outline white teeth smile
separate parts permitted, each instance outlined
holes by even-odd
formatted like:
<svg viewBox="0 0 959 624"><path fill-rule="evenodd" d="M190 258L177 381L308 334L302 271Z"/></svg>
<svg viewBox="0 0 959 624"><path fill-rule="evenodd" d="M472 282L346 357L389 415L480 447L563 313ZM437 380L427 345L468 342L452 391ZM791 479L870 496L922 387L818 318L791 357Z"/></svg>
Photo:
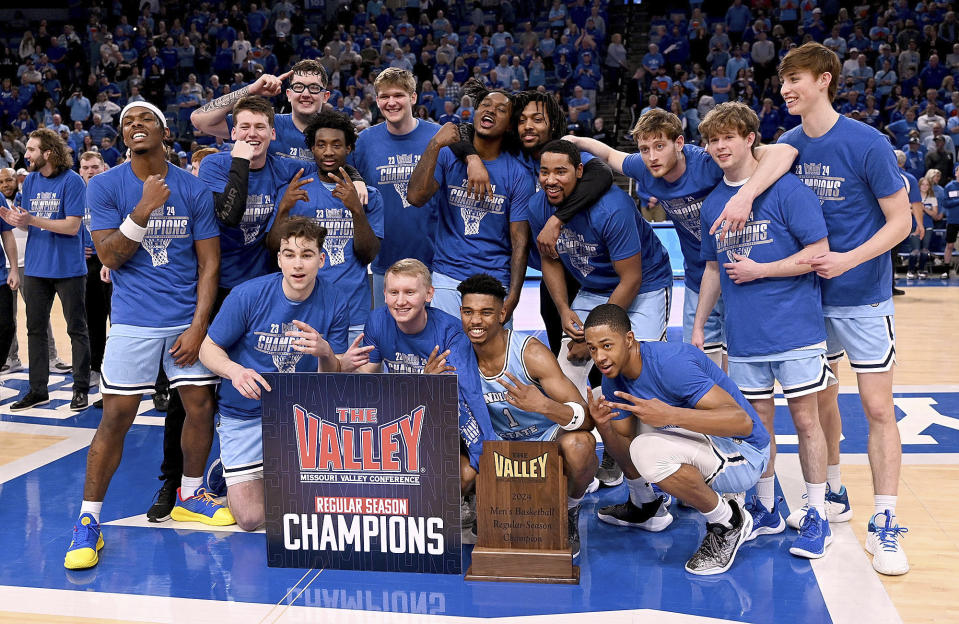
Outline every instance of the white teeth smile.
<svg viewBox="0 0 959 624"><path fill-rule="evenodd" d="M141 132L137 132L132 135L132 139L145 138L147 137L146 133Z"/></svg>

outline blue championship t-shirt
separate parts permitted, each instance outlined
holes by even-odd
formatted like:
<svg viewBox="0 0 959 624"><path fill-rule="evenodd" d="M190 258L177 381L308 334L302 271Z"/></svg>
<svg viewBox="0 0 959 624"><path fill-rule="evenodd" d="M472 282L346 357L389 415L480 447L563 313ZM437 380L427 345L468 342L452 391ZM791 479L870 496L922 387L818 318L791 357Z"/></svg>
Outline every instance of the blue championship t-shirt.
<svg viewBox="0 0 959 624"><path fill-rule="evenodd" d="M309 202L298 201L289 212L289 216L305 216L326 228L327 234L323 244L326 260L319 272L320 277L342 292L350 305L350 326L361 326L365 324L369 315L372 299L371 288L367 276L366 265L359 262L354 252L354 229L352 213L339 199L333 196L331 192L335 185L320 181L318 175L314 175L313 181L302 187L310 198ZM382 239L384 235L382 195L375 188L369 187L369 201L364 207L367 220L377 238ZM280 192L280 197L285 191L284 187Z"/></svg>
<svg viewBox="0 0 959 624"><path fill-rule="evenodd" d="M486 272L500 280L509 289L511 252L510 223L527 221L527 205L534 190L533 182L526 167L514 156L504 152L495 161L484 161L493 189L493 198L479 201L467 195L467 166L458 160L449 148L443 148L440 152L434 175L440 187L437 191L439 216L435 239L434 270L455 279L463 280L478 272Z"/></svg>
<svg viewBox="0 0 959 624"><path fill-rule="evenodd" d="M79 277L87 273L82 235L80 231L73 235L60 234L30 225L24 255L24 276L53 279ZM21 208L37 217L58 220L73 216L84 218L84 207L85 185L82 178L74 171L68 169L50 179L37 172L30 173L24 180L21 193Z"/></svg>
<svg viewBox="0 0 959 624"><path fill-rule="evenodd" d="M225 288L232 288L249 279L267 274L270 270L269 252L264 241L274 218L276 205L281 197L279 190L287 184L302 166L300 162L268 154L264 167L249 171L246 208L239 226L230 227L218 221L220 232L221 258L219 285ZM220 152L209 156L203 160L199 176L214 193L222 193L228 182L233 156L228 152Z"/></svg>
<svg viewBox="0 0 959 624"><path fill-rule="evenodd" d="M812 138L804 133L801 125L783 134L778 141L794 146L799 152L794 171L804 183L815 191L821 202L828 231L830 251L847 252L866 242L887 222L877 199L890 196L904 187L895 156L887 138L877 130L860 122L840 116L832 128L821 137ZM883 253L834 278L823 280L821 287L824 306L861 306L882 302L892 297L892 268L890 254Z"/></svg>
<svg viewBox="0 0 959 624"><path fill-rule="evenodd" d="M292 118L292 113L274 115L274 127L276 134L276 139L272 140L269 147L270 153L278 157L314 163L314 158L311 150L307 148L303 132L296 127ZM234 124L233 114L231 113L227 115L227 127L232 131Z"/></svg>
<svg viewBox="0 0 959 624"><path fill-rule="evenodd" d="M204 183L190 173L169 164L165 180L171 193L164 205L153 212L148 221L146 235L134 255L111 274L113 288L111 323L154 328L169 328L187 325L192 321L197 301L198 267L194 241L218 237L219 231L214 214L212 193ZM141 199L143 184L128 162L91 178L86 194L93 231L118 228Z"/></svg>
<svg viewBox="0 0 959 624"><path fill-rule="evenodd" d="M743 229L722 239L720 230L710 237L708 232L710 225L722 213L727 201L741 188L721 182L702 204L702 260L719 262L719 277L725 306L724 319L729 358L771 355L815 345L826 339L818 275L813 272L791 277L759 279L740 284L734 283L723 268L724 263L735 262L735 255L745 256L758 263L775 262L798 252L808 245L827 237L827 231L818 199L796 176L787 173L753 201L753 208Z"/></svg>
<svg viewBox="0 0 959 624"><path fill-rule="evenodd" d="M662 178L656 178L651 174L638 153L627 156L623 164L623 172L637 181L640 195L656 197L663 207L665 214L673 221L684 259L685 275L685 285L698 294L705 266L700 253L701 240L700 211L703 200L723 178L723 172L703 148L692 145L684 145L683 150L687 168L679 179L671 183Z"/></svg>
<svg viewBox="0 0 959 624"><path fill-rule="evenodd" d="M296 351L293 347L293 337L286 336L287 331L298 331L292 320L302 321L317 331L328 342L334 353L343 353L347 350L348 310L336 290L318 278L310 296L302 301L293 301L287 298L282 289L283 276L280 272L249 280L234 288L227 297L209 329L208 335L212 341L225 350L232 361L258 372L317 372L319 362L315 356ZM233 417L252 418L262 416L260 401L244 397L225 379L220 388L219 409L222 414Z"/></svg>
<svg viewBox="0 0 959 624"><path fill-rule="evenodd" d="M614 391L621 391L642 399L657 399L671 406L695 410L696 405L714 386L718 386L728 393L742 409L746 411L752 422L752 431L746 436L731 436L747 443L760 450L769 445L770 437L753 408L730 378L698 348L682 342L639 342L642 365L640 376L635 379L628 379L623 373L612 379L603 376L602 391L607 400L615 402L627 402L615 396ZM618 419L624 418L630 414L621 412Z"/></svg>
<svg viewBox="0 0 959 624"><path fill-rule="evenodd" d="M355 147L349 157L349 162L357 169L368 185L379 189L384 205L384 237L378 254L371 265L373 273L382 274L397 260L415 257L431 269L434 255L433 236L436 226L436 197L422 207L411 206L406 199L409 178L427 145L441 126L424 120L418 120L416 128L403 136L389 133L385 122L372 127L359 134Z"/></svg>
<svg viewBox="0 0 959 624"><path fill-rule="evenodd" d="M909 204L918 203L922 204L922 197L918 185L917 179L911 174L901 169L899 172L903 179L907 193ZM933 222L931 217L923 211L922 215L924 228L929 229L933 227ZM914 213L912 219L912 230L916 229L916 221Z"/></svg>
<svg viewBox="0 0 959 624"><path fill-rule="evenodd" d="M440 310L428 306L426 327L418 334L405 334L399 328L386 307L380 307L371 313L364 332L364 345L376 347L370 353L370 363L382 363L383 372L421 374L434 347L439 346L438 354L450 349L447 363L455 368L459 393L459 427L461 437L468 449L471 465L477 468L483 440L493 439L493 430L483 397L478 367L471 344L463 332L460 320Z"/></svg>
<svg viewBox="0 0 959 624"><path fill-rule="evenodd" d="M614 185L590 208L575 215L561 230L557 245L560 259L584 290L609 296L619 283L620 279L614 268L613 262L641 254L642 280L639 293L650 292L671 285L672 275L667 252L649 225L638 211L632 199ZM528 219L535 237L556 210L547 200L545 193L536 193L530 202Z"/></svg>

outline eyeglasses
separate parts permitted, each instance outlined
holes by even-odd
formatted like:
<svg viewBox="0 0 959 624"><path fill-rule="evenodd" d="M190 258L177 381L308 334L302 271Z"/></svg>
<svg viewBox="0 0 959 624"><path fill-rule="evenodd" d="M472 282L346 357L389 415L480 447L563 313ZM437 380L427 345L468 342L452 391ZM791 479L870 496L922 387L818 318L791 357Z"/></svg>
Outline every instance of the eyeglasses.
<svg viewBox="0 0 959 624"><path fill-rule="evenodd" d="M326 90L320 85L315 83L307 85L306 84L297 82L290 85L290 89L297 93L301 93L305 90L307 90L312 94L320 94Z"/></svg>

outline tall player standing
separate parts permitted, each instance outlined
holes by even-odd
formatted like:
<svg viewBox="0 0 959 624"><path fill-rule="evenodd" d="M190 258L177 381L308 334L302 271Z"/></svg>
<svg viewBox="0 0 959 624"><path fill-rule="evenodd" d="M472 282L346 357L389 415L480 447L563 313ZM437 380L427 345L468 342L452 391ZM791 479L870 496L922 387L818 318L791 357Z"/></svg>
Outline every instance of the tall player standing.
<svg viewBox="0 0 959 624"><path fill-rule="evenodd" d="M212 195L203 183L190 174L167 163L163 140L166 131L164 115L157 107L144 101L128 104L119 116L124 143L130 147L132 158L126 163L91 179L86 193L91 216L91 229L99 258L110 269L114 288L111 332L107 342L102 370L103 415L89 450L83 500L64 564L69 569L90 568L98 563L98 552L104 544L99 525L100 510L108 485L120 462L125 436L136 416L142 394L152 391L161 364L173 387L179 388L187 415L181 439L184 461L181 485L172 515L175 520L194 520L213 525L233 524L231 511L215 502L202 487L203 471L212 441L213 396L209 387L220 379L198 361L198 351L206 332L216 293L219 258L218 228L213 214Z"/></svg>
<svg viewBox="0 0 959 624"><path fill-rule="evenodd" d="M869 522L866 548L873 556L873 568L884 575L906 574L910 564L898 540L906 530L897 521L895 512L901 463L901 445L892 394L895 347L890 250L909 235L911 223L909 201L893 150L884 136L875 129L838 114L832 106L841 67L837 55L821 44L810 42L790 51L780 64L781 92L791 114L801 115L802 124L782 135L779 140L800 150L794 172L818 194L823 206L830 251L808 262L822 279L823 310L827 329L827 355L834 364L847 352L851 368L856 372L861 402L869 425L868 451L874 490L874 514ZM820 392L819 411L828 445L827 502L844 509L849 505L839 472L839 444L842 430L838 404L838 386ZM749 216L744 210L728 216L734 219ZM792 514L787 523L796 524Z"/></svg>
<svg viewBox="0 0 959 624"><path fill-rule="evenodd" d="M380 191L384 205L383 238L379 252L371 265L374 308L384 304L383 284L385 272L394 262L404 258L416 258L431 268L433 257L433 235L436 225L435 201L420 207L411 206L407 200L407 187L414 168L431 139L439 129L439 124L413 117L413 107L417 102L416 79L410 71L390 67L379 73L374 82L377 106L386 121L360 133L349 159L363 178Z"/></svg>

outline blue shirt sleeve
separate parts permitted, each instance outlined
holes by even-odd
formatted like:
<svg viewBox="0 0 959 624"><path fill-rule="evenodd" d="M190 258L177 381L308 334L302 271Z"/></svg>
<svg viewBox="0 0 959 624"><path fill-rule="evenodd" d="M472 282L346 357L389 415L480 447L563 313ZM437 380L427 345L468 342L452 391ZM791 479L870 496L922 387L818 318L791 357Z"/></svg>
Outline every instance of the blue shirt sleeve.
<svg viewBox="0 0 959 624"><path fill-rule="evenodd" d="M446 172L451 160L455 158L448 146L440 149L438 156L436 166L434 170L434 178L440 186L436 193L441 193L445 192L446 182Z"/></svg>
<svg viewBox="0 0 959 624"><path fill-rule="evenodd" d="M602 227L603 238L612 261L619 261L633 256L642 252L639 234L635 220L635 216L624 210L610 210L604 220Z"/></svg>
<svg viewBox="0 0 959 624"><path fill-rule="evenodd" d="M194 201L192 209L193 225L193 240L203 240L218 237L220 233L218 225L216 221L214 212L213 193L207 188L197 189L194 195Z"/></svg>
<svg viewBox="0 0 959 624"><path fill-rule="evenodd" d="M80 174L68 175L64 191L64 213L65 217L76 216L81 218L85 216L85 208L84 203L86 190L86 186Z"/></svg>
<svg viewBox="0 0 959 624"><path fill-rule="evenodd" d="M864 155L863 166L868 186L878 200L892 195L905 186L901 177L895 155L892 148L886 140L879 137L871 143Z"/></svg>
<svg viewBox="0 0 959 624"><path fill-rule="evenodd" d="M640 154L634 153L629 155L624 159L623 166L623 173L628 176L638 181L642 180L644 174L647 170Z"/></svg>
<svg viewBox="0 0 959 624"><path fill-rule="evenodd" d="M329 344L334 353L341 354L345 352L348 348L349 312L345 300L338 296L333 296L332 301L334 309L329 330L324 338Z"/></svg>
<svg viewBox="0 0 959 624"><path fill-rule="evenodd" d="M236 288L227 296L209 328L207 337L227 352L238 340L239 342L248 330L248 313L250 306L250 301L246 289Z"/></svg>
<svg viewBox="0 0 959 624"><path fill-rule="evenodd" d="M107 186L96 176L90 180L86 190L86 201L91 217L90 227L91 231L117 229L123 220L125 215L113 196L106 191Z"/></svg>
<svg viewBox="0 0 959 624"><path fill-rule="evenodd" d="M217 193L222 193L226 187L228 180L228 169L223 167L223 159L219 158L212 158L216 155L212 155L206 159L207 165L200 167L199 174L199 179L204 182L211 191Z"/></svg>
<svg viewBox="0 0 959 624"><path fill-rule="evenodd" d="M672 359L661 368L663 385L666 391L672 394L677 405L686 405L693 408L716 384L703 367L701 362L693 358L689 352L681 353Z"/></svg>
<svg viewBox="0 0 959 624"><path fill-rule="evenodd" d="M702 202L700 213L700 222L701 238L700 259L706 262L717 261L717 250L714 235L709 234L712 223L715 219L710 217L710 202L707 195L707 199Z"/></svg>
<svg viewBox="0 0 959 624"><path fill-rule="evenodd" d="M816 242L828 236L828 231L825 223L820 200L813 190L797 179L794 184L784 185L780 194L779 203L783 218L790 232L805 246Z"/></svg>
<svg viewBox="0 0 959 624"><path fill-rule="evenodd" d="M364 346L373 346L374 348L369 354L369 359L371 363L378 363L382 362L382 355L380 351L381 340L380 332L382 325L382 315L375 309L370 315L369 320L365 326L364 331Z"/></svg>
<svg viewBox="0 0 959 624"><path fill-rule="evenodd" d="M907 185L908 199L910 203L921 203L922 199L918 186L918 181L909 174L903 172L902 175L905 179L906 185Z"/></svg>
<svg viewBox="0 0 959 624"><path fill-rule="evenodd" d="M510 222L529 221L528 204L535 190L533 179L524 168L521 163L517 162L516 169L513 174L513 186L510 198L510 211L509 218Z"/></svg>
<svg viewBox="0 0 959 624"><path fill-rule="evenodd" d="M382 194L378 192L375 188L369 187L369 199L366 208L366 216L371 228L376 236L382 240L384 237L384 207Z"/></svg>

